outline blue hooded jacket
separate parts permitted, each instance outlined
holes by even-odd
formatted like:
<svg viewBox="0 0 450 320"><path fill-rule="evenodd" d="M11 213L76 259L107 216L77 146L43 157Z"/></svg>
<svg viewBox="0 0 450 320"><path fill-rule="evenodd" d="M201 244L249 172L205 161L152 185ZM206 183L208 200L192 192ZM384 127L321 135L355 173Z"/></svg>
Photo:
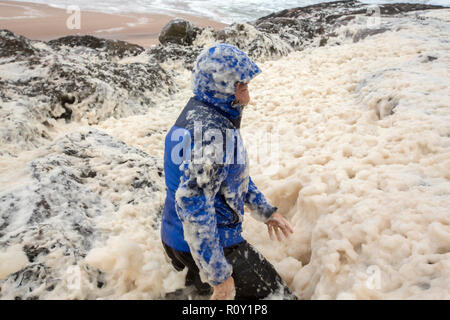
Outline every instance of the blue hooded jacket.
<svg viewBox="0 0 450 320"><path fill-rule="evenodd" d="M239 132L242 110L241 105L233 105L236 82L248 82L262 71L244 52L233 46L225 44L218 44L202 52L198 57L193 74L192 86L194 94L166 136L164 161L165 179L167 188L165 205L162 217L161 236L164 243L179 251L190 252L199 268L211 285L217 285L225 281L232 273L232 268L224 256L223 248L242 242L242 224L245 204L261 221L265 221L278 209L268 203L264 196L257 188L248 175L248 158Z"/></svg>

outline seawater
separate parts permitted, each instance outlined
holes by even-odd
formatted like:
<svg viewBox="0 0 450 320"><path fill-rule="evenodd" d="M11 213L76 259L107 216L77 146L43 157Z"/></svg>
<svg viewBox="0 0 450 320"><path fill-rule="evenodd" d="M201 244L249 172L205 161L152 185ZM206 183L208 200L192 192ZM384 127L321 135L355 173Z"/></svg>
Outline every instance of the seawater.
<svg viewBox="0 0 450 320"><path fill-rule="evenodd" d="M100 1L82 0L51 0L50 2L45 0L26 0L30 2L45 4L55 7L62 8L66 8L72 5L77 5L83 10L89 10L110 13L132 12L139 13L161 13L175 16L183 14L192 15L208 18L225 23L240 22L250 21L281 10L291 8L305 6L325 2L331 2L331 0L235 0L228 1L218 0L137 0L130 2L125 2L121 0L104 0ZM450 0L396 0L397 3L418 3L450 6ZM361 2L373 4L389 3L394 1L370 0L362 0Z"/></svg>

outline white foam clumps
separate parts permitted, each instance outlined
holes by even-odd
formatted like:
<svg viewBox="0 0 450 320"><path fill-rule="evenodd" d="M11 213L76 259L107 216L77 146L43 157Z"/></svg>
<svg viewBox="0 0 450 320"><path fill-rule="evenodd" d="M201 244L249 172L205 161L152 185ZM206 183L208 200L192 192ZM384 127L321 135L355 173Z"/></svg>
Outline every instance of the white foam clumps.
<svg viewBox="0 0 450 320"><path fill-rule="evenodd" d="M4 251L0 252L0 280L4 279L10 274L18 271L27 266L29 262L28 261L27 257L22 249L21 245L14 245L9 247Z"/></svg>
<svg viewBox="0 0 450 320"><path fill-rule="evenodd" d="M5 64L1 70L1 76L3 80L10 81L26 81L34 77L43 76L47 76L49 70L40 66L30 71L30 69L25 63L21 62L16 62L14 63Z"/></svg>
<svg viewBox="0 0 450 320"><path fill-rule="evenodd" d="M450 55L442 34L450 29L440 21L448 21L450 11L442 10L440 20L428 20L427 25L405 24L400 18L401 30L374 36L358 43L312 49L264 65L262 74L252 82L253 100L245 114L243 133L245 141L250 145L252 137L266 131L278 132L281 152L279 173L265 175L264 167L252 164L251 174L255 182L280 209L280 213L289 218L294 227L294 234L281 245L271 242L266 234L261 232L262 226L247 218L244 226L245 236L268 257L300 298L327 299L364 299L449 298L450 230L449 206L450 150L449 133L450 109L449 71ZM378 118L376 105L389 101L390 97L397 102L392 107L393 114ZM249 152L250 157L255 163L257 154ZM438 58L430 63L428 56Z"/></svg>
<svg viewBox="0 0 450 320"><path fill-rule="evenodd" d="M182 273L175 273L168 267L165 258L158 249L154 248L154 243L149 247L143 247L137 241L127 238L118 236L110 238L105 246L93 249L85 259L86 263L99 269L108 274L108 280L116 285L110 287L111 296L107 298L134 299L154 299L159 297L168 292L172 292L184 285L184 277L186 272Z"/></svg>

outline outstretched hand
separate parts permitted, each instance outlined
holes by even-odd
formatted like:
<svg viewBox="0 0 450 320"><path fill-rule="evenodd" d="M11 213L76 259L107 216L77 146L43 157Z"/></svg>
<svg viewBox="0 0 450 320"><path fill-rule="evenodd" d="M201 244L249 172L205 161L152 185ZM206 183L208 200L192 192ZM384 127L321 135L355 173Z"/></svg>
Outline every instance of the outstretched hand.
<svg viewBox="0 0 450 320"><path fill-rule="evenodd" d="M274 240L273 239L273 234L275 233L278 240L279 241L283 240L282 239L280 231L283 233L286 238L288 237L289 233L293 233L293 229L285 218L278 213L276 211L266 222L266 223L268 230L270 239Z"/></svg>

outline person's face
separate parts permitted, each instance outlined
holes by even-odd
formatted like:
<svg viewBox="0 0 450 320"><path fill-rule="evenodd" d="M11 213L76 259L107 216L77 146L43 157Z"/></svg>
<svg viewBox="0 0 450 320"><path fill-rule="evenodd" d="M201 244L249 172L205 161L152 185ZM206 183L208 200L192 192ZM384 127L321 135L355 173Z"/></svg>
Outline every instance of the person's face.
<svg viewBox="0 0 450 320"><path fill-rule="evenodd" d="M247 105L250 101L249 89L248 88L248 83L244 83L238 82L236 83L235 100L238 102L243 105Z"/></svg>

